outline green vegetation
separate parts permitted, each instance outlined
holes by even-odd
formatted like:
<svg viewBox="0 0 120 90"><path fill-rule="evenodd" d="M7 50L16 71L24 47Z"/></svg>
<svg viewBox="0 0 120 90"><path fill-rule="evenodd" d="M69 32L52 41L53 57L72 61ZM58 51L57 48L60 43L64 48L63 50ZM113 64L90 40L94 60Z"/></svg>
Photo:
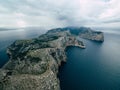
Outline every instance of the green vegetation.
<svg viewBox="0 0 120 90"><path fill-rule="evenodd" d="M27 56L27 58L30 62L31 63L38 63L40 60L41 62L41 58L37 57Z"/></svg>
<svg viewBox="0 0 120 90"><path fill-rule="evenodd" d="M46 42L58 39L60 37L56 34L52 34L54 35L49 34L45 34L43 35L42 35L38 38L39 42Z"/></svg>

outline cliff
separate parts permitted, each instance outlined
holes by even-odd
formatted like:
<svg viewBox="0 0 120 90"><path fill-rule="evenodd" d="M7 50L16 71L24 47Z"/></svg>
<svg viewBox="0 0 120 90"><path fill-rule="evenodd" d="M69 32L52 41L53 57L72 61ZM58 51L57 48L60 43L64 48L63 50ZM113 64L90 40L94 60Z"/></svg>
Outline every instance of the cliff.
<svg viewBox="0 0 120 90"><path fill-rule="evenodd" d="M66 47L70 46L74 46L82 48L85 48L85 46L83 42L76 39L76 35L78 35L83 38L91 39L92 40L103 41L103 34L100 33L94 34L95 31L87 30L84 31L79 28L70 28L66 27L68 28L59 28L50 30L45 34L42 35L37 38L32 39L28 40L19 40L15 41L12 45L8 47L7 51L7 55L8 53L10 60L9 58L8 64L7 62L1 70L0 68L0 90L60 90L60 83L58 78L57 77L58 69L61 64L61 62L66 62L66 55L65 51ZM76 30L76 31L73 30L77 29Z"/></svg>
<svg viewBox="0 0 120 90"><path fill-rule="evenodd" d="M71 34L79 36L81 38L83 38L91 40L103 42L104 40L104 36L103 32L99 31L95 31L90 28L84 27L67 27L63 28L58 28L47 31L50 32L63 31L70 31Z"/></svg>
<svg viewBox="0 0 120 90"><path fill-rule="evenodd" d="M91 40L103 42L104 40L104 36L103 32L97 31L93 31L92 29L88 28L87 28L84 30L80 33L79 32L79 37L82 38L88 39Z"/></svg>
<svg viewBox="0 0 120 90"><path fill-rule="evenodd" d="M58 68L61 64L62 60L64 62L66 62L66 58L65 49L67 46L76 46L81 48L85 48L85 47L82 42L79 41L72 35L67 31L63 31L65 32L57 32L47 33L37 38L29 40L19 40L14 42L7 50L7 52L10 58L9 62L0 70L0 90L60 90L59 81L58 77L57 79Z"/></svg>

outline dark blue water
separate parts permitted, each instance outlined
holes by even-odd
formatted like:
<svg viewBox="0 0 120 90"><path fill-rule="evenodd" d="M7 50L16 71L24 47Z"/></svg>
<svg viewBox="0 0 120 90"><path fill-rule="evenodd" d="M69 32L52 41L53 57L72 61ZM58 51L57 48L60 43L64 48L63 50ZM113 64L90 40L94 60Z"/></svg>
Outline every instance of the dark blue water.
<svg viewBox="0 0 120 90"><path fill-rule="evenodd" d="M38 37L39 35L46 32L46 30L44 29L38 29L34 28L36 29L22 29L14 30L4 31L0 31L0 68L8 61L8 57L6 53L6 48L16 40L27 39Z"/></svg>
<svg viewBox="0 0 120 90"><path fill-rule="evenodd" d="M111 34L106 33L105 35L105 39L104 43L100 43L87 40L84 40L84 41L86 45L86 49L82 49L75 47L69 47L67 50L67 54L68 60L67 58L67 63L62 66L61 66L59 75L61 87L62 90L120 90L120 34L117 33ZM8 60L8 58L6 54L6 48L12 43L16 40L21 39L27 39L37 37L41 34L45 32L44 30L14 30L10 31L0 31L0 67L2 67Z"/></svg>
<svg viewBox="0 0 120 90"><path fill-rule="evenodd" d="M86 40L84 40L84 41L86 45L86 49L82 49L75 47L71 47L67 48L67 54L68 60L67 58L67 63L61 66L59 76L62 90L120 90L120 34L105 34L105 39L104 43L100 43L92 41Z"/></svg>

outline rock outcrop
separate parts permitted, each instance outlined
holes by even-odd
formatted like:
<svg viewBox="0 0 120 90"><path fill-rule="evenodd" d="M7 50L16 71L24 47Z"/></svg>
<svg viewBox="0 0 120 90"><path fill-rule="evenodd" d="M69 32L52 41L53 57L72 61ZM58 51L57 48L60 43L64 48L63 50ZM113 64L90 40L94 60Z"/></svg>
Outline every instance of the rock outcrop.
<svg viewBox="0 0 120 90"><path fill-rule="evenodd" d="M66 55L65 51L66 47L70 46L74 46L82 48L85 48L85 46L83 42L76 39L76 35L79 35L80 37L92 40L102 41L104 40L102 32L95 32L91 30L87 30L87 28L82 28L68 27L66 28L61 28L53 29L42 35L37 38L32 39L28 40L19 40L15 41L12 45L8 47L7 52L7 53L9 56L10 60L6 63L2 69L0 69L0 90L60 90L60 83L58 77L57 78L58 69L61 64L61 62L66 62Z"/></svg>
<svg viewBox="0 0 120 90"><path fill-rule="evenodd" d="M47 31L50 32L63 31L70 31L70 33L78 36L81 38L83 38L91 40L103 42L104 41L104 37L103 32L99 31L95 31L90 28L84 27L68 27L64 28L58 28Z"/></svg>
<svg viewBox="0 0 120 90"><path fill-rule="evenodd" d="M8 56L9 54L10 59L6 65L0 70L0 90L60 90L60 87L59 80L57 77L58 69L61 64L61 62L66 62L66 59L65 48L69 46L76 46L81 48L85 48L85 47L82 41L78 41L74 36L69 33L69 31L65 31L63 32L55 32L49 33L49 32L40 36L41 37L30 40L19 40L14 42L7 50Z"/></svg>
<svg viewBox="0 0 120 90"><path fill-rule="evenodd" d="M87 29L81 32L83 33L79 33L79 37L82 38L83 38L91 40L103 42L104 41L104 37L103 32L98 31L94 31L89 28L85 28Z"/></svg>

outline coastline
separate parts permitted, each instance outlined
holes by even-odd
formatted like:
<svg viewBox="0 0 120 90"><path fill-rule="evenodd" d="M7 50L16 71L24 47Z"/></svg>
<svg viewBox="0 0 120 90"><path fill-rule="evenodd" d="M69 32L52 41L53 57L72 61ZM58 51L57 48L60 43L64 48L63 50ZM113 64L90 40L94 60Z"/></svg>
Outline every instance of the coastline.
<svg viewBox="0 0 120 90"><path fill-rule="evenodd" d="M60 87L59 80L57 77L58 69L61 64L61 62L66 62L66 56L65 51L66 47L71 46L76 46L81 48L85 48L85 46L83 42L82 41L78 41L69 31L60 31L53 32L48 32L47 33L42 35L38 38L29 40L23 40L15 41L8 49L8 51L7 51L10 56L10 60L9 61L0 71L1 76L0 77L0 84L2 90L6 89L11 90L16 90L17 87L17 90L21 90L21 87L26 90L27 89L31 90L34 88L37 90L60 90ZM16 85L13 84L14 81L16 81ZM29 80L33 82L35 83L33 84L32 84ZM34 85L34 84L39 86L34 87ZM23 83L26 84L24 86ZM6 82L7 84L3 83ZM47 74L45 73L48 72ZM19 82L24 82L22 83ZM31 76L32 75L34 76ZM28 84L30 85L27 85Z"/></svg>

